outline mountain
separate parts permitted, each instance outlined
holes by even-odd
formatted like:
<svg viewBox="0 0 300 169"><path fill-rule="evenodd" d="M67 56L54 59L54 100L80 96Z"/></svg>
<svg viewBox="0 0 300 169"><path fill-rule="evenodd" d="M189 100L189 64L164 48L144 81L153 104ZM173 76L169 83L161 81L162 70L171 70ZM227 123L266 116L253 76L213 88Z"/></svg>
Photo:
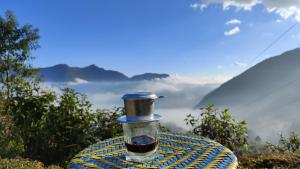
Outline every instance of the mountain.
<svg viewBox="0 0 300 169"><path fill-rule="evenodd" d="M164 74L150 73L143 73L145 74L137 75L136 75L130 78L130 80L136 81L145 80L151 80L159 78L160 79L169 77L169 76L168 74Z"/></svg>
<svg viewBox="0 0 300 169"><path fill-rule="evenodd" d="M170 76L166 74L164 74L146 73L141 75L137 75L130 78L125 75L124 74L117 71L110 70L106 70L102 68L97 67L96 65L92 65L85 67L81 68L77 67L71 67L65 64L59 64L51 67L41 68L40 69L37 75L44 78L46 80L44 81L57 82L67 82L74 81L77 79L81 79L90 82L111 81L124 81L133 80L137 81L142 80L150 80L158 78L165 78Z"/></svg>
<svg viewBox="0 0 300 169"><path fill-rule="evenodd" d="M196 107L203 107L211 102L218 107L227 107L239 118L248 120L249 124L256 132L271 138L281 132L287 131L296 131L300 132L300 52L300 48L298 48L265 60L250 68L241 74L226 82L216 89L205 96Z"/></svg>

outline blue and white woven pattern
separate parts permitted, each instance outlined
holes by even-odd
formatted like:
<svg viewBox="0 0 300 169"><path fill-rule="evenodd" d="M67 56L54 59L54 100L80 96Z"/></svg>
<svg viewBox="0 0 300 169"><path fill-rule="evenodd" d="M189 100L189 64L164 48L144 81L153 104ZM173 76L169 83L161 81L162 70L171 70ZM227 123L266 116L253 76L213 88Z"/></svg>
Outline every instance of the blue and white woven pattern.
<svg viewBox="0 0 300 169"><path fill-rule="evenodd" d="M158 155L153 161L142 163L138 163L126 161L125 158L126 149L125 149L123 137L119 137L99 142L90 146L79 153L71 162L69 167L73 169L104 168L110 169L119 168L128 168L132 169L147 168L159 169L166 168L174 169L189 168L196 168L198 169L203 168L226 169L224 168L233 169L237 167L237 158L230 150L218 143L204 137L187 134L175 133L161 133L159 139Z"/></svg>

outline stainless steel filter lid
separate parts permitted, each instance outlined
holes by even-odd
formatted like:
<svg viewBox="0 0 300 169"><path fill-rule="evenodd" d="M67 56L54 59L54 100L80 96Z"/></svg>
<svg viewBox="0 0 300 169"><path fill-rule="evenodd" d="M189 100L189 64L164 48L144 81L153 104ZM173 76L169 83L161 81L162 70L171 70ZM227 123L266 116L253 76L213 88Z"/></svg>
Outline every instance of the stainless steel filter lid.
<svg viewBox="0 0 300 169"><path fill-rule="evenodd" d="M154 99L158 98L157 95L151 92L135 92L137 93L126 94L121 98L124 100L137 100L150 99L154 100Z"/></svg>
<svg viewBox="0 0 300 169"><path fill-rule="evenodd" d="M119 118L118 119L119 122L124 123L144 122L151 121L157 121L161 119L161 116L153 113L154 109L154 102L158 97L154 93L148 92L138 92L136 93L126 94L121 98L124 100L124 104L125 110L126 115Z"/></svg>

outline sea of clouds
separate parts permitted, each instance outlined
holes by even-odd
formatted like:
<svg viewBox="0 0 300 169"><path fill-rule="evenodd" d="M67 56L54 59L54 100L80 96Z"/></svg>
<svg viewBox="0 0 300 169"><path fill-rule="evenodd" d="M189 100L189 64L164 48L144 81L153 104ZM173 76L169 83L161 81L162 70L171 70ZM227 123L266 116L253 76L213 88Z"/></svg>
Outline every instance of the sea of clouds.
<svg viewBox="0 0 300 169"><path fill-rule="evenodd" d="M156 104L155 112L163 116L162 123L174 131L181 131L190 129L190 127L185 124L184 120L187 114L191 114L199 117L200 111L199 109L195 109L195 107L205 95L219 86L223 83L231 78L223 76L191 77L174 75L168 78L145 81L111 82L88 82L81 79L77 79L73 82L65 83L47 83L46 86L50 86L59 92L58 88L70 87L75 89L81 93L86 94L88 99L93 104L93 108L110 109L116 106L118 107L123 106L123 101L121 98L124 94L128 93L146 91L154 92L159 96L165 96L165 98L157 99ZM232 108L232 112L237 119L249 121L248 128L250 129L251 137L260 136L265 140L273 142L276 142L280 133L287 133L292 124L293 131L300 125L299 121L289 119L285 121L276 114L274 110L266 111L274 113L268 113L264 110L253 112L254 108L258 109L259 108L263 110L264 106L260 105L256 107L252 105L251 107L247 106L243 107L242 110L236 111Z"/></svg>
<svg viewBox="0 0 300 169"><path fill-rule="evenodd" d="M113 82L88 82L82 79L76 78L74 82L62 83L47 83L46 86L58 91L58 88L70 87L86 95L89 101L93 104L93 108L110 109L115 106L123 106L123 100L120 98L127 93L147 91L153 92L159 96L165 96L165 98L156 100L155 107L156 113L161 114L163 118L162 122L167 126L172 128L174 131L185 130L190 128L185 124L184 119L190 113L195 115L199 114L200 110L195 110L194 108L207 93L208 93L230 78L229 76L203 76L199 77L195 76L185 76L173 75L168 78L143 81Z"/></svg>

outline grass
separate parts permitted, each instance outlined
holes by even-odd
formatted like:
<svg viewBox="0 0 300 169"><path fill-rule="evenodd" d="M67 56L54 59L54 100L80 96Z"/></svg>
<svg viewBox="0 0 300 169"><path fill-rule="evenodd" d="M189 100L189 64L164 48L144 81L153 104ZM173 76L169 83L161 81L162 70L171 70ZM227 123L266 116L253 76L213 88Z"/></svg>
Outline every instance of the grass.
<svg viewBox="0 0 300 169"><path fill-rule="evenodd" d="M282 168L289 169L293 168L293 169L297 168L300 169L300 152L296 152L298 153L277 153L267 154L247 155L239 158L239 169L244 169L263 168L270 168L277 169Z"/></svg>

